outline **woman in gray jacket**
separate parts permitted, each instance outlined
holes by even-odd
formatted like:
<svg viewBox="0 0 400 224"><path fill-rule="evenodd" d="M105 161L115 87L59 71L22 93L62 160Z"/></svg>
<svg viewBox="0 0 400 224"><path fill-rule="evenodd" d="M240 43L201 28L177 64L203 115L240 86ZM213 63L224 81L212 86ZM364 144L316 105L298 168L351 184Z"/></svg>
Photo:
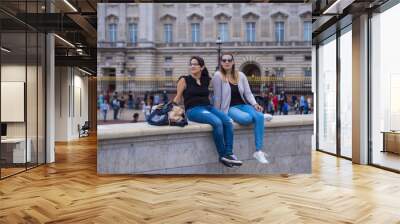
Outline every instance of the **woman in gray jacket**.
<svg viewBox="0 0 400 224"><path fill-rule="evenodd" d="M268 160L265 158L265 154L262 150L263 148L264 128L264 116L262 112L263 108L259 105L257 103L251 91L246 75L241 72L235 70L235 67L233 55L228 53L223 53L221 57L221 63L220 70L216 72L212 80L214 92L214 106L218 109L227 114L236 122L242 125L247 125L254 124L254 129L256 152L252 155L261 163L268 164Z"/></svg>

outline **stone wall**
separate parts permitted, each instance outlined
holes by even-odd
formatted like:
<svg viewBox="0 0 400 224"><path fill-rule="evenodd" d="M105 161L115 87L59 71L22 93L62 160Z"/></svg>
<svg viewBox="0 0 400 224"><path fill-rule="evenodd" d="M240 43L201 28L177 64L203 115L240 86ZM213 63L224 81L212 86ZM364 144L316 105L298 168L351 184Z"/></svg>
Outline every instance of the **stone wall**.
<svg viewBox="0 0 400 224"><path fill-rule="evenodd" d="M177 127L156 127L142 123L118 125L100 125L98 129L98 174L105 174L213 174L227 174L231 173L254 174L299 173L311 173L311 136L313 132L313 115L289 115L287 116L275 116L272 121L266 122L264 151L268 153L270 164L260 164L251 156L255 150L253 130L251 126L247 127L235 124L234 152L244 163L241 167L227 168L218 162L218 157L211 133L211 126L204 124L192 123L183 128Z"/></svg>

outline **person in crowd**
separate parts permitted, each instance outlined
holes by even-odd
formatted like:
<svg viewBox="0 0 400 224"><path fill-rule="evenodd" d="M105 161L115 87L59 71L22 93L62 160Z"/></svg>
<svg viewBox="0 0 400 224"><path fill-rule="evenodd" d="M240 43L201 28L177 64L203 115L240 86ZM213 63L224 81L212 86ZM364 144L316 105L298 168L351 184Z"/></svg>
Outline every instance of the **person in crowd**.
<svg viewBox="0 0 400 224"><path fill-rule="evenodd" d="M273 101L274 97L272 92L270 92L269 95L268 110L267 109L268 113L271 113L269 114L274 115L275 111L275 109Z"/></svg>
<svg viewBox="0 0 400 224"><path fill-rule="evenodd" d="M144 95L144 97L143 101L146 102L147 102L149 96L149 92L147 90Z"/></svg>
<svg viewBox="0 0 400 224"><path fill-rule="evenodd" d="M118 120L118 116L120 107L120 103L118 97L117 98L114 94L113 99L111 105L112 103L112 108L114 113L112 114L114 115L113 118L114 120Z"/></svg>
<svg viewBox="0 0 400 224"><path fill-rule="evenodd" d="M152 98L148 97L147 100L147 102L145 102L142 108L142 111L144 115L146 121L150 115L152 111L153 106L153 102Z"/></svg>
<svg viewBox="0 0 400 224"><path fill-rule="evenodd" d="M304 114L308 114L309 112L309 105L307 100L304 100Z"/></svg>
<svg viewBox="0 0 400 224"><path fill-rule="evenodd" d="M187 117L189 120L200 123L210 124L214 130L212 132L215 145L218 152L219 160L221 163L228 167L238 166L242 165L242 161L238 160L236 156L233 153L233 124L231 120L227 115L213 107L210 102L209 95L209 85L211 80L203 59L198 56L194 56L189 59L190 71L190 75L181 76L178 81L177 88L177 94L173 100L173 104L177 104L183 99Z"/></svg>
<svg viewBox="0 0 400 224"><path fill-rule="evenodd" d="M273 96L273 102L274 110L278 115L278 102L279 104L278 96L276 95Z"/></svg>
<svg viewBox="0 0 400 224"><path fill-rule="evenodd" d="M97 106L99 110L100 108L103 103L105 99L103 93L101 93L98 97Z"/></svg>
<svg viewBox="0 0 400 224"><path fill-rule="evenodd" d="M300 100L300 105L299 103L300 107L300 114L304 114L303 113L305 109L305 103L306 101L303 95L302 97L301 95Z"/></svg>
<svg viewBox="0 0 400 224"><path fill-rule="evenodd" d="M140 108L141 98L139 97L137 97L135 103L135 110L140 110Z"/></svg>
<svg viewBox="0 0 400 224"><path fill-rule="evenodd" d="M134 107L134 98L132 92L133 91L129 91L128 98L128 109L133 109Z"/></svg>
<svg viewBox="0 0 400 224"><path fill-rule="evenodd" d="M309 113L312 113L313 110L312 99L311 97L308 97L307 100L308 109Z"/></svg>
<svg viewBox="0 0 400 224"><path fill-rule="evenodd" d="M242 125L248 125L253 124L254 129L255 143L256 148L253 157L261 163L266 164L268 161L265 156L265 152L262 151L264 144L264 120L263 107L257 103L254 96L251 91L246 75L236 70L233 54L227 53L223 53L221 57L221 63L220 70L216 72L212 80L214 91L214 106L219 110L227 114L236 122Z"/></svg>
<svg viewBox="0 0 400 224"><path fill-rule="evenodd" d="M168 98L167 91L164 90L163 93L163 102L164 104L168 103L169 99Z"/></svg>
<svg viewBox="0 0 400 224"><path fill-rule="evenodd" d="M285 100L282 105L282 111L283 115L288 115L288 113L290 109L290 107L287 101Z"/></svg>
<svg viewBox="0 0 400 224"><path fill-rule="evenodd" d="M297 101L297 96L296 95L292 95L292 105L294 106Z"/></svg>
<svg viewBox="0 0 400 224"><path fill-rule="evenodd" d="M279 114L280 116L283 112L283 105L285 100L285 96L283 90L280 95L279 93L278 100L278 106Z"/></svg>
<svg viewBox="0 0 400 224"><path fill-rule="evenodd" d="M155 105L161 104L160 103L160 98L159 94L155 94L154 97L154 102L153 100L154 104Z"/></svg>
<svg viewBox="0 0 400 224"><path fill-rule="evenodd" d="M126 101L124 97L125 96L121 96L120 101L119 99L120 103L120 112L119 110L120 114L120 118L124 117L123 116L124 109L125 107Z"/></svg>
<svg viewBox="0 0 400 224"><path fill-rule="evenodd" d="M139 118L139 113L135 113L134 112L133 117L132 123L137 123Z"/></svg>
<svg viewBox="0 0 400 224"><path fill-rule="evenodd" d="M107 115L109 108L110 110L109 106L108 101L104 100L100 106L100 109L103 116L103 120L105 123L107 119Z"/></svg>

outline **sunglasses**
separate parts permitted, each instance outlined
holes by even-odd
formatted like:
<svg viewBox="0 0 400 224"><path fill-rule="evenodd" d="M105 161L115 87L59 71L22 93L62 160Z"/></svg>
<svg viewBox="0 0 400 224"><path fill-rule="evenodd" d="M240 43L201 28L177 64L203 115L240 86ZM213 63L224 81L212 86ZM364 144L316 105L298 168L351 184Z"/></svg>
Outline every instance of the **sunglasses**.
<svg viewBox="0 0 400 224"><path fill-rule="evenodd" d="M232 59L222 59L222 62L226 63L226 62L230 63L234 60Z"/></svg>

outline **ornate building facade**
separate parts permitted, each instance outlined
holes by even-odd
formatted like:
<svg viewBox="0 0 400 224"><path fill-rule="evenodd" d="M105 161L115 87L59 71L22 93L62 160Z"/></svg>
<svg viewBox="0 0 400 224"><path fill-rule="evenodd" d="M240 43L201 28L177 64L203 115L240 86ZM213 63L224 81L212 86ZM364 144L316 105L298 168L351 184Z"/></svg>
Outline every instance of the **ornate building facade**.
<svg viewBox="0 0 400 224"><path fill-rule="evenodd" d="M259 3L125 3L104 3L98 5L98 77L110 76L131 78L136 79L158 77L177 77L188 73L188 64L190 56L197 55L203 57L210 72L215 71L218 61L218 50L232 52L235 57L236 68L248 75L257 77L272 76L283 77L294 76L298 77L311 76L311 4ZM135 86L117 83L98 86L100 91L109 88L119 91L129 91ZM219 37L221 44L216 43Z"/></svg>

